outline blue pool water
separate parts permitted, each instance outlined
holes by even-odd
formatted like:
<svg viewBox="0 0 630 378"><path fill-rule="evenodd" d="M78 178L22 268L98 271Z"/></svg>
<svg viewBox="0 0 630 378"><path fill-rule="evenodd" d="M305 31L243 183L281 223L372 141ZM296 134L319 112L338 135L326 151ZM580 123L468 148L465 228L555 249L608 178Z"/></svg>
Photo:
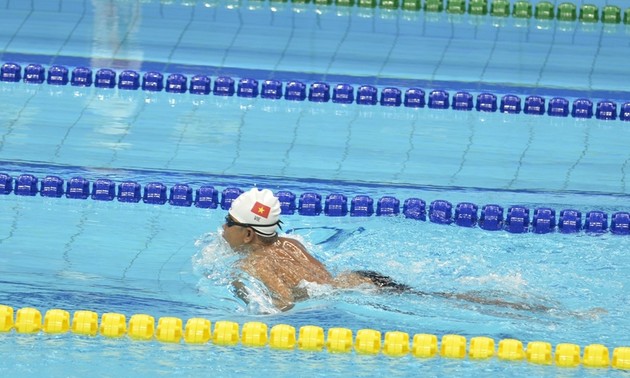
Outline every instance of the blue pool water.
<svg viewBox="0 0 630 378"><path fill-rule="evenodd" d="M270 313L264 299L247 308L228 289L234 257L222 246L219 230L225 211L218 209L14 195L0 195L0 304L21 308L84 310L165 317L195 318L292 325L364 329L472 337L575 344L602 344L611 349L630 345L627 294L630 238L612 233L513 233L439 224L402 217L344 217L287 215L285 231L303 240L334 273L356 269L377 270L422 291L474 292L482 297L550 307L545 313L409 294L389 295L367 292L336 292L324 287L310 287L313 298L286 313ZM247 189L253 185L296 193L343 194L350 200L356 196L413 198L485 205L540 207L612 213L627 211L628 129L626 122L515 114L275 100L0 82L0 171L16 178L20 175L76 177L165 184ZM174 2L0 1L1 62L31 63L160 72L255 78L369 85L461 91L543 96L626 102L629 96L621 78L629 73L622 62L627 53L627 26L494 18L264 2ZM15 331L0 335L4 376L157 375L367 376L427 374L432 376L507 375L623 375L624 371L550 366L490 360L372 356L237 346L170 344L74 335L20 334Z"/></svg>

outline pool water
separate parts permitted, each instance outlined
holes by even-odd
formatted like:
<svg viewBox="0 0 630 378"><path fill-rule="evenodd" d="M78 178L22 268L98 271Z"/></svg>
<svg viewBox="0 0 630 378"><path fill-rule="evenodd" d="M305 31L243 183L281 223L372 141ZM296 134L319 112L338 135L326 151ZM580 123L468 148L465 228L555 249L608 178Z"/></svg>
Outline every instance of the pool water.
<svg viewBox="0 0 630 378"><path fill-rule="evenodd" d="M553 308L543 313L409 294L391 295L368 292L334 292L322 287L313 299L301 303L288 313L261 315L264 306L248 308L234 298L229 288L230 256L218 246L216 229L225 212L219 210L111 203L86 200L27 198L13 197L2 202L3 223L12 225L3 237L3 303L41 309L60 308L72 311L87 309L100 313L149 314L155 317L174 316L184 319L198 317L239 322L260 321L270 324L317 325L326 329L342 326L352 329L400 330L408 333L459 334L469 337L516 338L525 342L537 340L559 343L626 345L625 286L626 238L613 235L591 236L584 234L520 235L449 226L398 218L286 217L290 233L304 239L313 252L335 272L351 269L375 269L423 291L477 292L485 297L506 299ZM41 364L64 370L65 360L57 360L59 353L79 361L76 371L95 369L147 369L148 373L204 374L223 368L224 375L239 374L233 360L237 359L242 370L251 365L276 376L295 374L295 369L334 369L334 374L344 375L356 371L407 374L423 366L437 374L447 374L451 367L458 373L487 369L501 374L515 369L530 372L553 368L509 364L500 360L456 362L438 358L426 360L409 356L399 359L326 353L253 351L241 346L230 349L216 346L166 345L162 343L62 335L29 335L4 334L2 345L11 364L8 371L41 374ZM126 363L111 367L115 355ZM34 235L45 242L35 244Z"/></svg>
<svg viewBox="0 0 630 378"><path fill-rule="evenodd" d="M628 237L609 233L512 233L446 225L398 216L285 216L285 232L300 239L334 273L362 269L376 270L423 292L451 292L546 307L542 312L426 295L379 293L370 290L336 291L326 287L308 286L312 298L281 314L268 306L263 289L255 289L262 299L246 307L229 289L235 256L223 246L220 229L226 210L152 204L11 195L0 195L0 303L15 308L90 310L98 313L147 314L154 317L201 318L277 325L333 327L390 331L478 337L581 345L602 344L611 349L630 345L628 314ZM344 194L349 200L357 196L413 198L485 205L544 207L613 213L627 210L628 129L624 122L529 115L277 100L1 82L0 171L15 178L20 175L77 177L141 183L187 184L194 188L213 184L217 189L263 187L295 193ZM431 14L259 2L34 2L30 4L1 1L3 61L151 71L264 78L389 86L510 93L628 101L621 76L625 25L530 23ZM565 368L496 359L391 357L380 354L281 351L266 347L176 344L63 334L24 334L0 332L1 372L8 376L222 375L296 376L453 375L622 375L626 372L614 369ZM461 57L474 52L479 56L462 68ZM575 62L567 72L565 61Z"/></svg>

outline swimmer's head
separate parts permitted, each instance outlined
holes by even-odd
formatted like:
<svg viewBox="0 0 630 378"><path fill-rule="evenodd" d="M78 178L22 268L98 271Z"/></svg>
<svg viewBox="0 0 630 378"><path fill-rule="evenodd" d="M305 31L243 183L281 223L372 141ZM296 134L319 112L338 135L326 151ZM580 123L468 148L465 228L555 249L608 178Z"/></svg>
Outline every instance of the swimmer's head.
<svg viewBox="0 0 630 378"><path fill-rule="evenodd" d="M279 218L281 211L279 199L274 196L273 192L267 189L260 190L254 187L250 190L243 193L233 201L229 210L229 217L231 217L235 225L250 227L259 235L266 237L273 237L277 235L277 230L281 222Z"/></svg>

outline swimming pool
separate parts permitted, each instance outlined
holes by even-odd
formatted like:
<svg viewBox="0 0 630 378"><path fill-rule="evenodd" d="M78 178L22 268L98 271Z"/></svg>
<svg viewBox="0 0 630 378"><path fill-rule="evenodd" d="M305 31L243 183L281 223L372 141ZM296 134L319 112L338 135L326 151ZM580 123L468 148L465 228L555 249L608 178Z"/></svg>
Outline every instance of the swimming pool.
<svg viewBox="0 0 630 378"><path fill-rule="evenodd" d="M627 211L626 173L628 136L626 121L591 118L453 110L428 107L344 104L342 95L336 102L296 101L274 100L273 80L307 83L326 82L333 97L339 83L351 84L357 97L361 86L400 88L403 102L408 88L424 88L427 102L433 89L475 94L493 92L501 100L503 95L534 96L567 98L572 110L576 99L604 100L614 101L619 109L628 99L622 80L626 24L584 23L366 8L271 2L35 2L27 4L3 1L3 62L43 64L49 73L53 65L113 69L118 76L127 69L139 72L138 87L148 71L209 76L213 93L219 77L232 77L235 92L243 78L254 78L271 90L254 97L230 96L1 82L3 119L0 152L3 173L25 185L1 197L2 289L0 303L17 309L83 311L124 314L127 321L136 314L183 319L197 318L238 323L240 333L247 322L280 325L351 329L355 341L360 329L388 332L436 335L441 345L444 335L509 339L557 344L605 345L611 350L628 345L627 297L628 237L611 232L612 215ZM143 342L129 338L85 337L72 332L25 334L14 331L0 334L5 362L0 371L23 375L117 375L295 375L456 374L624 374L618 369L570 369L497 359L391 357L380 351L377 355L302 351L206 344ZM336 293L324 288L312 288L314 297L288 313L263 315L265 303L246 309L228 290L231 256L223 250L217 233L226 211L198 206L194 191L211 185L218 190L218 202L226 189L259 186L295 194L296 213L285 218L288 233L301 237L334 273L350 269L375 269L424 291L481 292L484 297L509 299L554 308L543 313L427 297L356 292ZM600 211L608 215L606 232L517 233L456 226L455 209L459 203L492 204L507 208L518 205L531 211L545 207L560 212L566 209L580 210L583 224L588 211ZM401 213L406 199L424 199L428 218L432 201L451 204L451 225L414 219L414 211L397 217L377 216L357 205L352 216L330 216L341 207L325 206L329 194L342 194L349 213L354 200L372 199L375 213L383 196L398 198ZM135 182L159 204L121 202L119 184L126 183L134 199ZM307 216L299 201L305 193L319 193L322 209L318 216ZM49 181L52 197L40 194L46 176L63 178L63 198L54 198L56 180ZM179 204L187 204L189 189L193 206L169 206L168 196L177 184L185 184ZM99 178L104 200L115 190L112 201L93 199L91 191ZM84 197L84 182L89 181L87 200L67 198L68 183L76 197ZM36 196L29 195L33 182L29 174L38 179ZM462 53L472 58L462 65Z"/></svg>

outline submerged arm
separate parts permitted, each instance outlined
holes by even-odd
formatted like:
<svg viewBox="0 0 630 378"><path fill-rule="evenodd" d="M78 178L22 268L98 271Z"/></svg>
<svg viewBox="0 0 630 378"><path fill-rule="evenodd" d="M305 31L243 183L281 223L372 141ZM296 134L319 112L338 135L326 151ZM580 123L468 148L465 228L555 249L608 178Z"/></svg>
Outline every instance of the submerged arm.
<svg viewBox="0 0 630 378"><path fill-rule="evenodd" d="M234 280L232 283L232 287L235 294L238 298L242 300L245 304L249 304L251 301L249 291L246 286L242 282L238 280ZM283 298L278 298L273 292L271 299L274 306L281 311L285 311L289 310L294 307L294 303Z"/></svg>
<svg viewBox="0 0 630 378"><path fill-rule="evenodd" d="M282 311L286 311L292 308L295 300L292 292L288 286L282 281L276 272L269 270L271 269L263 264L255 265L246 263L241 265L241 269L248 274L262 283L268 290L274 307ZM251 302L249 290L242 281L236 280L231 283L236 295L247 304Z"/></svg>

